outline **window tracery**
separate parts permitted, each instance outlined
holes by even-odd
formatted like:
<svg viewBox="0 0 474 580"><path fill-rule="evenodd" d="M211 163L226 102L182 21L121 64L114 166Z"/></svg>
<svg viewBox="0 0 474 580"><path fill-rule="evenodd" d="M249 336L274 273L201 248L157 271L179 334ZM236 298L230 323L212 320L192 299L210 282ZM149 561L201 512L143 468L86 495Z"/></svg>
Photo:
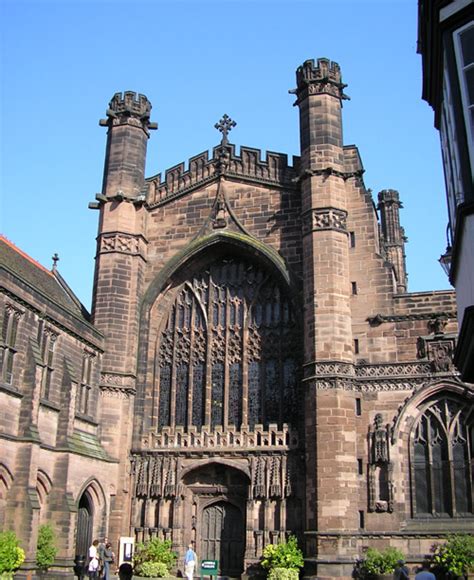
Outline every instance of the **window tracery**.
<svg viewBox="0 0 474 580"><path fill-rule="evenodd" d="M467 516L473 514L473 475L472 471L474 436L473 415L471 407L458 400L446 396L428 405L414 427L413 440L413 461L412 474L414 490L414 510L416 515L442 517Z"/></svg>
<svg viewBox="0 0 474 580"><path fill-rule="evenodd" d="M193 426L199 428L208 424L213 428L233 426L238 430L243 424L252 428L257 424L292 422L296 419L290 416L294 409L287 404L296 402L297 336L290 300L279 281L262 267L248 260L229 257L212 263L206 271L183 283L169 312L165 327L160 336L157 354L159 372L158 427Z"/></svg>

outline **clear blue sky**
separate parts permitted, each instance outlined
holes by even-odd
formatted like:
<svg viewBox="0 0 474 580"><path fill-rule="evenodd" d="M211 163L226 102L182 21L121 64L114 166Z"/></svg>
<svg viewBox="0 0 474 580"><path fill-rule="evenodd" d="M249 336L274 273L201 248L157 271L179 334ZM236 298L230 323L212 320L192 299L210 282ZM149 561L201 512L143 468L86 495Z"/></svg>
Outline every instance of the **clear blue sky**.
<svg viewBox="0 0 474 580"><path fill-rule="evenodd" d="M344 103L344 142L358 145L366 171L365 182L375 193L384 188L398 189L404 204L401 216L409 241L407 250L410 291L448 288L449 284L436 259L445 249L446 208L438 135L433 126L433 112L421 98L421 59L416 53L417 21L416 0L221 0L209 1L81 0L1 0L1 159L2 233L48 268L54 251L60 254L59 270L86 306L90 307L98 213L86 208L101 188L106 132L97 125L115 91L132 90L146 94L153 104L152 120L159 122L159 130L152 133L148 148L147 175L155 174L217 144L220 136L212 126L226 112L239 123L230 136L232 143L298 155L298 113L287 90L295 86L295 69L306 59L324 56L339 62L351 100Z"/></svg>

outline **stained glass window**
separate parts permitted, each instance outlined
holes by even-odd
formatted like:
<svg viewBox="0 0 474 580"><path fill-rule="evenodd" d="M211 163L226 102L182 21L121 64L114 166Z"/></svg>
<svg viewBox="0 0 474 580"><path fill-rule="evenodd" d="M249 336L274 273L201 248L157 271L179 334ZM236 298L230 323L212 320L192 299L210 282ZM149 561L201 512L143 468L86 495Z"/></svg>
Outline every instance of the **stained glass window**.
<svg viewBox="0 0 474 580"><path fill-rule="evenodd" d="M264 268L248 260L229 257L214 262L193 278L181 284L169 312L158 343L157 358L159 373L158 386L158 427L172 426L199 427L210 424L213 428L233 425L237 430L244 424L291 422L291 410L285 404L298 400L293 391L297 389L296 373L298 353L298 334L290 301L284 285Z"/></svg>

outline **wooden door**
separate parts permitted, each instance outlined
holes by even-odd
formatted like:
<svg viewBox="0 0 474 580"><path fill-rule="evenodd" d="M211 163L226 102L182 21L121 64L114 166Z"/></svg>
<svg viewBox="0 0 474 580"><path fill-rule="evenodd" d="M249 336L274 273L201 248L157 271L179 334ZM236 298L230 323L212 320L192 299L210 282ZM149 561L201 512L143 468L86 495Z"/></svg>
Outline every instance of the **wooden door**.
<svg viewBox="0 0 474 580"><path fill-rule="evenodd" d="M76 556L83 556L87 561L89 548L92 542L92 526L93 522L92 511L92 505L87 493L84 493L81 498L79 505L77 522L76 545Z"/></svg>
<svg viewBox="0 0 474 580"><path fill-rule="evenodd" d="M245 534L244 523L241 511L235 506L227 502L219 502L203 509L201 548L200 559L219 560L220 575L238 576L242 573L243 567L244 536Z"/></svg>

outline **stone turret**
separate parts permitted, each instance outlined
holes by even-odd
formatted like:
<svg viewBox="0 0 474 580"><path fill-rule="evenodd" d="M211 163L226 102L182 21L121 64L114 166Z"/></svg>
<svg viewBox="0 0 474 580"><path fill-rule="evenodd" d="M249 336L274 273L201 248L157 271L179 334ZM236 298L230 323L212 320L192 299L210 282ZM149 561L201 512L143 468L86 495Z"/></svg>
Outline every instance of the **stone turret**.
<svg viewBox="0 0 474 580"><path fill-rule="evenodd" d="M347 226L348 207L341 113L342 103L345 98L339 65L322 57L316 63L310 59L297 69L296 104L300 111L301 173L303 255L303 281L305 309L304 342L305 419L307 448L306 455L307 488L319 491L307 495L306 514L307 553L314 563L317 557L329 560L334 559L337 551L334 546L319 544L318 531L346 532L357 527L355 504L357 487L353 466L356 462L354 414L350 412L354 403L344 386L349 383L353 360L351 313L351 290L349 255L349 234ZM333 577L334 573L330 566L326 571L318 563L318 577ZM334 412L344 414L345 419L337 424L329 419Z"/></svg>
<svg viewBox="0 0 474 580"><path fill-rule="evenodd" d="M96 196L97 202L89 206L100 210L92 313L94 324L105 336L105 351L102 361L100 389L102 403L100 417L102 443L110 455L125 465L128 459L126 450L131 438L131 430L136 382L136 365L138 342L138 323L140 303L143 293L143 284L147 255L148 240L146 236L148 212L145 206L144 179L147 144L150 130L158 127L150 121L151 104L145 96L129 92L114 94L106 113L108 118L100 121L100 125L108 128L102 193ZM110 534L118 537L129 519L127 510L129 506L122 494L126 486L126 469L122 469L124 479L118 483L116 508L110 511Z"/></svg>
<svg viewBox="0 0 474 580"><path fill-rule="evenodd" d="M144 185L144 178L147 144L149 136L149 131L157 128L157 124L150 121L151 104L146 96L129 91L123 93L116 93L111 100L106 113L107 119L100 119L100 125L108 128L107 146L102 193L109 198L118 196L130 199L134 198L141 193Z"/></svg>
<svg viewBox="0 0 474 580"><path fill-rule="evenodd" d="M387 255L388 261L393 265L396 277L397 293L405 293L407 289L407 280L405 254L405 245L406 239L403 227L400 226L400 221L399 210L403 207L399 197L398 191L390 189L379 191L378 198L378 204L377 208L380 212L381 226L383 238L383 242Z"/></svg>

